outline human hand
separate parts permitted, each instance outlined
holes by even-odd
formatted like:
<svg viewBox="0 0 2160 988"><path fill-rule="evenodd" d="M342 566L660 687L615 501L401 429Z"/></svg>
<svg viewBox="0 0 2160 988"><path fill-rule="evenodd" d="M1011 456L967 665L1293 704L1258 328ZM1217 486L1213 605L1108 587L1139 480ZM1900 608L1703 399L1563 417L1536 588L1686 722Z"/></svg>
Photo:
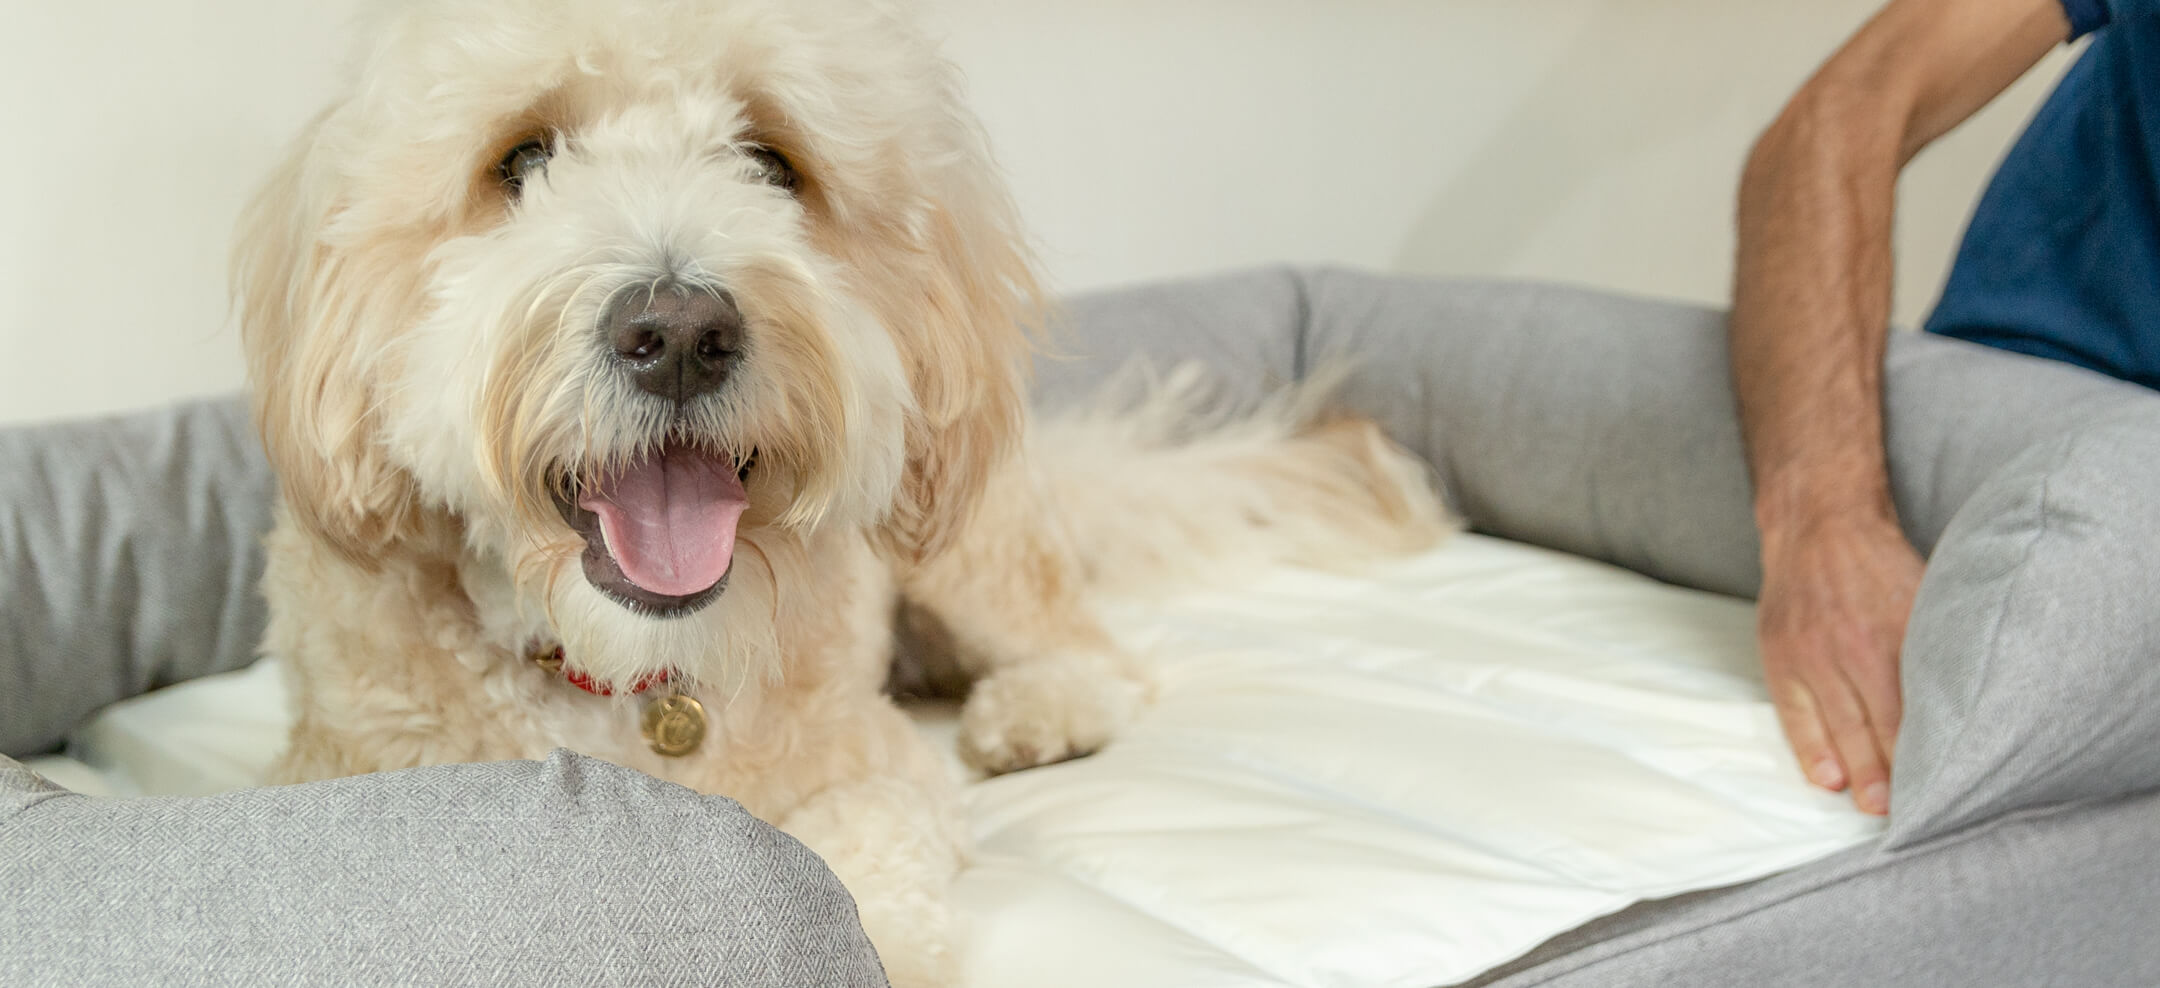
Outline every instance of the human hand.
<svg viewBox="0 0 2160 988"><path fill-rule="evenodd" d="M1813 521L1779 532L1764 532L1764 580L1758 603L1758 632L1767 683L1785 734L1809 780L1827 790L1850 791L1859 810L1880 816L1888 812L1889 775L1902 711L1898 655L1925 564L1892 519L1842 517Z"/></svg>

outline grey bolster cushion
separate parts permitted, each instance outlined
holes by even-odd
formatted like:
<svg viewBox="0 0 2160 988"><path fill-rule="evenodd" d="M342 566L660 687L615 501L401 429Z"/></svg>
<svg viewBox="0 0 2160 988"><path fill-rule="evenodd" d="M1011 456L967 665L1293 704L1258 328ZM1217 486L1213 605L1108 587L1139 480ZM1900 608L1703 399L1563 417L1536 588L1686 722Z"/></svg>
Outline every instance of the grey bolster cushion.
<svg viewBox="0 0 2160 988"><path fill-rule="evenodd" d="M813 853L736 805L597 760L561 751L546 761L442 766L198 798L92 799L59 790L2 757L0 766L0 915L0 983L11 985L579 985L884 986L886 982L845 889Z"/></svg>
<svg viewBox="0 0 2160 988"><path fill-rule="evenodd" d="M253 658L267 613L256 587L262 568L260 541L270 522L273 483L241 400L230 398L99 420L0 429L0 755L25 756L53 751L73 725L103 706L160 686L238 667Z"/></svg>

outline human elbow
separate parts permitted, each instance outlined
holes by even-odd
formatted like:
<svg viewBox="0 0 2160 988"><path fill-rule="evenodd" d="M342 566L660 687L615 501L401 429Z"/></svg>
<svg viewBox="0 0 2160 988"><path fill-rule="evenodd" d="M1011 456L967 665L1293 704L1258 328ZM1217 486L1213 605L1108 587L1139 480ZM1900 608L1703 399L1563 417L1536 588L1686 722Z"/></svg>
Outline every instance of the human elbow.
<svg viewBox="0 0 2160 988"><path fill-rule="evenodd" d="M1808 170L1847 174L1876 170L1886 165L1894 170L1903 157L1902 129L1907 115L1890 87L1866 73L1833 71L1833 65L1803 87L1753 145L1743 177L1743 189L1770 182L1804 165Z"/></svg>

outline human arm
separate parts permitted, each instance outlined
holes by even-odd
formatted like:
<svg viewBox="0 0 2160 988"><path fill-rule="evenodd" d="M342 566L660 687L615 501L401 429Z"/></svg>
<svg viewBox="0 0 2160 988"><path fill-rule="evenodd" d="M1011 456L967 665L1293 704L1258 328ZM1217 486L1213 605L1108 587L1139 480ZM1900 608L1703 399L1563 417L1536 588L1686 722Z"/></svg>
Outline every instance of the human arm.
<svg viewBox="0 0 2160 988"><path fill-rule="evenodd" d="M1730 324L1733 371L1747 444L1764 560L1758 627L1766 676L1786 734L1810 780L1832 790L1850 789L1862 811L1886 813L1889 771L1901 709L1897 659L1923 563L1898 526L1885 464L1881 385L1892 284L1891 236L1897 176L1912 156L1992 100L2071 32L2061 0L1892 0L1807 82L1756 144L1742 179L1734 306Z"/></svg>

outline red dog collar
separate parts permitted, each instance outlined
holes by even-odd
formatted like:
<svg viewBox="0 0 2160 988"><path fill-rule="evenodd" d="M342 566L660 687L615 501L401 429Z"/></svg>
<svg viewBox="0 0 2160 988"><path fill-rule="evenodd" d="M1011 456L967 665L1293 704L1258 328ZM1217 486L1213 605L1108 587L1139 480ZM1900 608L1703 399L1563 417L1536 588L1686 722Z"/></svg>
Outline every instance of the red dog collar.
<svg viewBox="0 0 2160 988"><path fill-rule="evenodd" d="M531 658L538 665L551 672L560 673L569 684L594 695L611 696L615 693L612 684L597 680L575 668L567 667L565 649L557 644L551 649L541 649L533 652ZM662 670L637 679L626 692L632 695L640 694L668 682L670 676L666 670Z"/></svg>

